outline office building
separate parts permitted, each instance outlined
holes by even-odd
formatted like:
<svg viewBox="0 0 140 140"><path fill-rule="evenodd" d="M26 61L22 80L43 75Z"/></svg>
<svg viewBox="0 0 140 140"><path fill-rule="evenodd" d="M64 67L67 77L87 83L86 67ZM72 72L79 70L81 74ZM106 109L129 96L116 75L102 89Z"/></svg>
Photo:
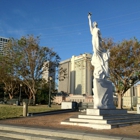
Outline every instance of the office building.
<svg viewBox="0 0 140 140"><path fill-rule="evenodd" d="M55 65L52 64L54 63L49 62L45 62L43 66L43 68L42 79L43 79L47 82L51 79L51 82L54 84L52 85L54 89L55 87L55 79L56 69ZM50 77L51 77L52 78L50 78Z"/></svg>
<svg viewBox="0 0 140 140"><path fill-rule="evenodd" d="M7 44L9 39L8 38L0 37L0 54L2 54L3 56L4 52L4 48Z"/></svg>
<svg viewBox="0 0 140 140"><path fill-rule="evenodd" d="M61 62L60 63L59 69L60 67L59 76L59 83L58 92L62 92L61 91L65 92L69 94L78 95L82 95L82 96L86 95L87 96L91 96L92 94L92 86L93 72L93 68L91 64L91 59L92 55L90 54L85 54L87 53L77 56L71 56L73 57L69 59ZM67 70L64 72L62 71Z"/></svg>

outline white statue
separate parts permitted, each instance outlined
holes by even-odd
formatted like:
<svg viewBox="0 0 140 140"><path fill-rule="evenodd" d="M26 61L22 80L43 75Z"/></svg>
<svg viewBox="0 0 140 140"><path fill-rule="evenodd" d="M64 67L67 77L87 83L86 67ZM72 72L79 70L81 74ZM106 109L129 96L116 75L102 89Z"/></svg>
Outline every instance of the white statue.
<svg viewBox="0 0 140 140"><path fill-rule="evenodd" d="M110 109L110 108L114 109L115 108L113 102L113 89L112 82L106 79L109 77L108 59L109 61L110 54L109 50L106 51L102 46L102 41L103 41L101 37L100 29L96 27L98 26L97 22L93 22L93 26L92 27L91 18L91 14L89 13L88 15L90 31L92 36L92 40L93 50L94 53L92 57L91 63L94 67L94 78L93 82L94 104L94 108L106 109Z"/></svg>
<svg viewBox="0 0 140 140"><path fill-rule="evenodd" d="M93 26L92 27L91 20L91 14L89 14L88 17L89 21L90 31L92 36L92 40L93 50L94 54L92 58L92 65L96 66L95 67L94 76L95 78L99 78L104 79L109 77L108 64L108 60L110 56L110 54L109 50L106 51L103 47L102 49L102 45L101 42L103 41L101 37L100 29L96 27L98 26L97 22L93 22Z"/></svg>

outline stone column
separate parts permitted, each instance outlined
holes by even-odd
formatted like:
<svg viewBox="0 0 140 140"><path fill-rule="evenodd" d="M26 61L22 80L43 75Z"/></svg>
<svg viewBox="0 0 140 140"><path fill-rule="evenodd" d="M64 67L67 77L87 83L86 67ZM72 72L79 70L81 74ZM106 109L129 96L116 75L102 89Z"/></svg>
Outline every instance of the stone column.
<svg viewBox="0 0 140 140"><path fill-rule="evenodd" d="M70 76L71 82L70 81L71 85L71 89L70 90L73 95L75 92L75 63L74 65L75 61L75 56L72 56L71 61L71 78Z"/></svg>
<svg viewBox="0 0 140 140"><path fill-rule="evenodd" d="M23 102L23 116L26 117L28 112L28 104L25 102Z"/></svg>

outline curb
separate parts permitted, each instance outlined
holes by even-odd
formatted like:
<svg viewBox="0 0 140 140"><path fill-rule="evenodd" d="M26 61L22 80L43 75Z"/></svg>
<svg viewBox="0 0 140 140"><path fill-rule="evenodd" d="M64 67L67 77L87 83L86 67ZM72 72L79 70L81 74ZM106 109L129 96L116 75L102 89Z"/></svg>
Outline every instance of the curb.
<svg viewBox="0 0 140 140"><path fill-rule="evenodd" d="M46 115L57 114L62 113L75 112L77 110L67 109L63 109L59 110L56 110L43 112L29 113L27 115L28 117L33 116L37 116Z"/></svg>
<svg viewBox="0 0 140 140"><path fill-rule="evenodd" d="M62 139L66 138L78 140L92 140L96 139L101 140L132 140L132 138L113 136L104 135L94 134L84 132L80 132L64 130L46 129L42 128L24 127L23 126L5 125L0 125L0 136L3 136L17 138L22 138L30 140L43 140L44 138L46 139L50 137L56 137L53 139L57 140L58 139ZM133 140L137 140L139 139L134 139L133 137Z"/></svg>

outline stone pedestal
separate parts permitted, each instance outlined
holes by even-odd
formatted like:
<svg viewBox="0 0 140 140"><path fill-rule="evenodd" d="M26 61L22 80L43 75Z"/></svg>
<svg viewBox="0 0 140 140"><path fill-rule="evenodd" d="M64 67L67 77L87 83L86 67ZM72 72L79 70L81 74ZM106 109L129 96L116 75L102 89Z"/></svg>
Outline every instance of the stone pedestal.
<svg viewBox="0 0 140 140"><path fill-rule="evenodd" d="M123 114L127 114L127 110L119 109L87 109L86 112L87 115L113 115L118 114L116 115Z"/></svg>
<svg viewBox="0 0 140 140"><path fill-rule="evenodd" d="M140 104L137 104L137 114L140 114Z"/></svg>
<svg viewBox="0 0 140 140"><path fill-rule="evenodd" d="M94 86L93 90L94 96L94 109L115 109L115 107L113 101L113 92L114 88L111 81L104 79L97 79L97 78L93 80L94 82Z"/></svg>
<svg viewBox="0 0 140 140"><path fill-rule="evenodd" d="M25 102L23 102L23 116L26 117L28 112L28 104Z"/></svg>

